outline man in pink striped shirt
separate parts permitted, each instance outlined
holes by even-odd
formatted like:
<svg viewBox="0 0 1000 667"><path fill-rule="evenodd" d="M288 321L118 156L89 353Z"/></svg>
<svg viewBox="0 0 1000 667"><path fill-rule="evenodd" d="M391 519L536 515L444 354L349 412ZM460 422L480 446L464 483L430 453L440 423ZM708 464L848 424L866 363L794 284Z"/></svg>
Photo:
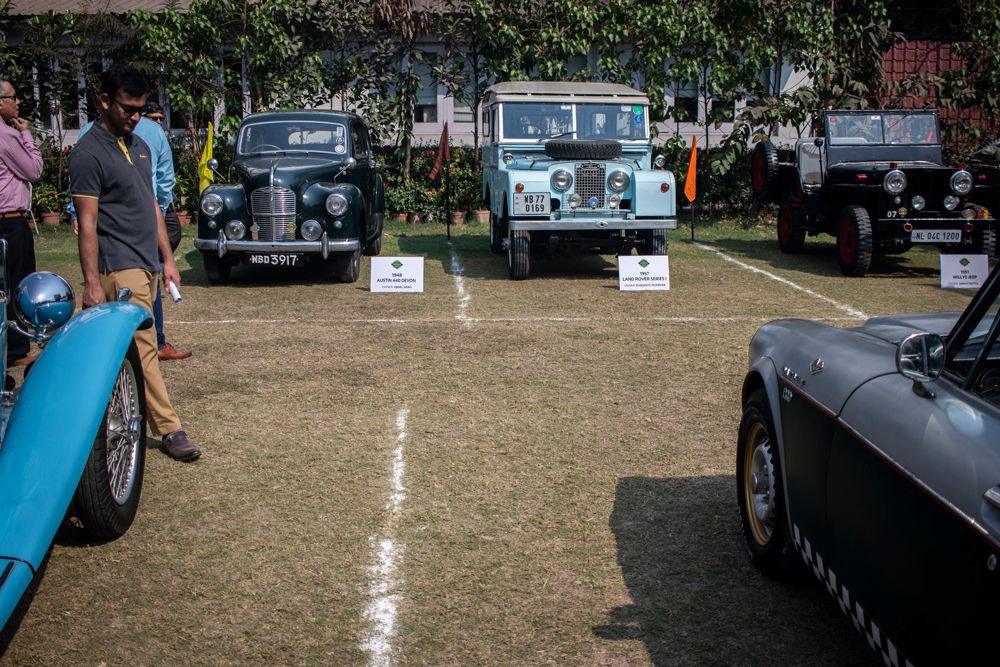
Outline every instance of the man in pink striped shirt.
<svg viewBox="0 0 1000 667"><path fill-rule="evenodd" d="M35 271L34 240L26 220L26 212L30 205L29 183L37 181L41 177L42 165L41 154L30 133L28 121L19 117L19 102L14 87L9 81L0 79L0 115L4 122L0 124L0 238L7 240L7 271L8 289L13 290L22 278ZM7 349L7 365L25 365L38 356L29 354L30 342L26 337L12 330L8 330ZM7 304L7 319L14 318L12 304Z"/></svg>

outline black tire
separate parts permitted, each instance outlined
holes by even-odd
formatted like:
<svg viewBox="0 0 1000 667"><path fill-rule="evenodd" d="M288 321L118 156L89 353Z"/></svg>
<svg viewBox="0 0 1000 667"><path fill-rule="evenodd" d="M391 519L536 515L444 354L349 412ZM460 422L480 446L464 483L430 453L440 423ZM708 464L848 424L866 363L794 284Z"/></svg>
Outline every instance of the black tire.
<svg viewBox="0 0 1000 667"><path fill-rule="evenodd" d="M798 562L787 519L780 460L772 417L765 390L759 389L751 395L745 406L739 429L736 466L737 494L741 528L750 562L765 574L778 579L789 579L796 570Z"/></svg>
<svg viewBox="0 0 1000 667"><path fill-rule="evenodd" d="M377 256L380 254L382 246L382 232L380 231L378 235L373 239L368 241L365 246L364 253L367 256Z"/></svg>
<svg viewBox="0 0 1000 667"><path fill-rule="evenodd" d="M988 228L984 228L981 233L981 237L978 244L978 249L981 254L985 254L991 259L995 257L997 252L997 233L995 229Z"/></svg>
<svg viewBox="0 0 1000 667"><path fill-rule="evenodd" d="M136 345L132 342L120 368L101 423L74 497L75 512L85 530L101 539L117 538L125 533L133 522L138 508L144 475L146 420L146 406L142 370Z"/></svg>
<svg viewBox="0 0 1000 667"><path fill-rule="evenodd" d="M781 204L779 210L777 228L777 235L780 249L783 253L796 254L803 250L806 234L804 226L805 211L800 207L794 207L788 202Z"/></svg>
<svg viewBox="0 0 1000 667"><path fill-rule="evenodd" d="M779 170L777 149L769 139L755 144L751 158L751 189L755 197L762 203L774 203Z"/></svg>
<svg viewBox="0 0 1000 667"><path fill-rule="evenodd" d="M544 149L547 156L557 159L582 160L606 160L615 159L621 156L622 152L621 144L616 141L606 140L550 140L545 142Z"/></svg>
<svg viewBox="0 0 1000 667"><path fill-rule="evenodd" d="M494 212L490 209L489 229L490 231L490 248L492 253L500 255L503 251L503 239L507 237L506 225L504 220L499 219Z"/></svg>
<svg viewBox="0 0 1000 667"><path fill-rule="evenodd" d="M330 258L333 263L334 271L338 280L344 283L353 283L358 280L360 273L361 257L362 255L360 247L349 253L339 253Z"/></svg>
<svg viewBox="0 0 1000 667"><path fill-rule="evenodd" d="M510 233L510 242L508 252L509 277L514 280L522 280L528 278L530 271L530 240L529 233L524 231L514 231Z"/></svg>
<svg viewBox="0 0 1000 667"><path fill-rule="evenodd" d="M230 278L232 265L224 261L213 253L207 252L203 254L205 272L207 279L210 284L223 284L229 281Z"/></svg>
<svg viewBox="0 0 1000 667"><path fill-rule="evenodd" d="M668 251L668 241L665 230L653 230L649 235L647 243L646 254L651 255L667 255Z"/></svg>
<svg viewBox="0 0 1000 667"><path fill-rule="evenodd" d="M840 268L845 275L857 277L865 275L869 270L873 254L873 240L872 229L868 212L861 206L846 206L840 214L837 241L837 251Z"/></svg>

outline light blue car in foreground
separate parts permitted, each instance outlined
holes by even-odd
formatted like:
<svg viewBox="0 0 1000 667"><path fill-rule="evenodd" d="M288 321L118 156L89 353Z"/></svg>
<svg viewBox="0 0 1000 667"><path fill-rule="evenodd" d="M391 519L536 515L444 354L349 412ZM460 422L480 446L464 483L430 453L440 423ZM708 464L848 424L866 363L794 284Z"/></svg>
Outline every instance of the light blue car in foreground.
<svg viewBox="0 0 1000 667"><path fill-rule="evenodd" d="M113 539L127 532L137 511L143 479L146 415L142 370L133 338L135 330L153 325L149 311L125 301L130 294L122 294L119 301L88 309L71 318L74 308L74 292L63 278L45 271L28 275L11 294L4 278L5 245L0 240L0 309L12 298L19 322L0 321L0 364L4 364L8 327L15 327L45 347L18 390L7 379L0 403L0 627L5 625L42 564L58 528L67 516L75 516L87 531L99 539Z"/></svg>

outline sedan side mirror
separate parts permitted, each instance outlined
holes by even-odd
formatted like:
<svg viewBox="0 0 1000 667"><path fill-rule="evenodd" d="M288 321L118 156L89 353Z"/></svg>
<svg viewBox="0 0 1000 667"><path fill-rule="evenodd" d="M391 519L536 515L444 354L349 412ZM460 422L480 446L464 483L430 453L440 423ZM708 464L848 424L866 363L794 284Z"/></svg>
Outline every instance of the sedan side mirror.
<svg viewBox="0 0 1000 667"><path fill-rule="evenodd" d="M904 376L914 381L914 391L919 395L930 398L935 394L922 384L935 379L940 375L944 362L944 341L939 335L931 333L917 333L909 336L900 343L896 352L896 368Z"/></svg>

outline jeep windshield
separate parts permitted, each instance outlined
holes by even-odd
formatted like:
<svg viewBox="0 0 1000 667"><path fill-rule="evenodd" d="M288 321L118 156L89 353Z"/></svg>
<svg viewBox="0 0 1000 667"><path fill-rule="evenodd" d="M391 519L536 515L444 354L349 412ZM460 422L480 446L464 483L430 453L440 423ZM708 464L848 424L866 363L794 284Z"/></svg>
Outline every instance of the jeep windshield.
<svg viewBox="0 0 1000 667"><path fill-rule="evenodd" d="M646 107L641 105L598 103L561 103L507 102L502 106L504 140L515 139L542 140L559 137L589 140L602 140L623 141L644 140L648 138Z"/></svg>
<svg viewBox="0 0 1000 667"><path fill-rule="evenodd" d="M268 154L304 153L325 153L347 156L347 131L344 125L326 122L302 121L270 121L248 124L241 128L237 145L237 155L248 156Z"/></svg>
<svg viewBox="0 0 1000 667"><path fill-rule="evenodd" d="M847 145L868 144L891 145L940 145L936 115L928 112L867 112L863 113L827 113L827 136L830 145Z"/></svg>

